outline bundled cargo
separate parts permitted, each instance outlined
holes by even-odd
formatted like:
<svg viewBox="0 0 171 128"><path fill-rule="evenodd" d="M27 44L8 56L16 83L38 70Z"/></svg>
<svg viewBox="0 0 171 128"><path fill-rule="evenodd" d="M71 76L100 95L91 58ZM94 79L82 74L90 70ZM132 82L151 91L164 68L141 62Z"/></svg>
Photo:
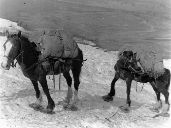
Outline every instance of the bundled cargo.
<svg viewBox="0 0 171 128"><path fill-rule="evenodd" d="M156 46L149 44L136 44L134 45L126 45L122 47L119 51L118 57L120 58L121 57L123 52L126 51L132 51L135 56L136 54L136 60L139 62L145 73L147 73L151 76L157 78L157 77L162 75L164 72L163 58L162 53L160 48L155 45Z"/></svg>
<svg viewBox="0 0 171 128"><path fill-rule="evenodd" d="M42 52L41 58L45 58L49 56L51 57L60 58L73 58L77 56L78 54L78 47L77 43L73 40L72 36L71 36L68 34L63 30L47 30L49 31L44 31L44 32L40 38L38 42L41 46Z"/></svg>

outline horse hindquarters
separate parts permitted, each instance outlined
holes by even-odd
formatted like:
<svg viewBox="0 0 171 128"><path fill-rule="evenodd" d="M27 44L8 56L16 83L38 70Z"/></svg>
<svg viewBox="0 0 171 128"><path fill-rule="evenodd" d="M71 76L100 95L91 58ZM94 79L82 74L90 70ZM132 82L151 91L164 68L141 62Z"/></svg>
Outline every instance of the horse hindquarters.
<svg viewBox="0 0 171 128"><path fill-rule="evenodd" d="M170 71L167 69L166 68L164 74L160 76L157 78L156 79L156 86L159 91L160 92L164 95L165 99L165 103L166 105L163 109L163 113L167 113L169 109L170 106L169 101L169 91L168 91L170 84Z"/></svg>
<svg viewBox="0 0 171 128"><path fill-rule="evenodd" d="M72 66L72 70L74 81L74 87L78 92L79 83L80 85L80 80L79 79L82 67L83 59L83 54L81 50L79 49L78 48L78 53L77 57L73 59Z"/></svg>
<svg viewBox="0 0 171 128"><path fill-rule="evenodd" d="M77 102L78 98L78 90L80 82L80 76L82 67L83 59L83 54L81 50L79 49L78 48L78 53L77 57L73 59L72 68L71 68L73 76L74 82L74 86L75 90L74 95L74 102Z"/></svg>
<svg viewBox="0 0 171 128"><path fill-rule="evenodd" d="M169 91L168 91L170 84L170 71L167 69L166 68L164 74L160 76L157 78L156 79L156 86L159 91L164 95L166 99L166 103L168 103Z"/></svg>
<svg viewBox="0 0 171 128"><path fill-rule="evenodd" d="M167 81L166 79L167 83L166 88L168 91L170 84L170 82L171 74L169 69L165 69L166 75Z"/></svg>

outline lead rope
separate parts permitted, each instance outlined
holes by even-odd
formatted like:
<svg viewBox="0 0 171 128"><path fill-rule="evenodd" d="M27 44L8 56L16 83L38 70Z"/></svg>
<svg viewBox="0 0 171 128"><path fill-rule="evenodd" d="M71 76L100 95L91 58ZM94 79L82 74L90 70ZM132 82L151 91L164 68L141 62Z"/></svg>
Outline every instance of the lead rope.
<svg viewBox="0 0 171 128"><path fill-rule="evenodd" d="M55 90L55 74L54 67L55 63L53 59L49 58L48 60L50 64L50 67L52 72L53 78L52 77L53 81L54 88Z"/></svg>
<svg viewBox="0 0 171 128"><path fill-rule="evenodd" d="M61 43L62 44L63 44L63 50L60 58L63 56L64 52L64 46L63 41L62 43L63 39L62 36L60 32L60 30L58 30L58 35L59 33L58 37ZM59 92L61 89L61 65L59 63Z"/></svg>
<svg viewBox="0 0 171 128"><path fill-rule="evenodd" d="M52 70L53 74L53 78L54 90L55 88L55 74L54 69L54 65L52 66L53 68L53 72Z"/></svg>
<svg viewBox="0 0 171 128"><path fill-rule="evenodd" d="M59 66L59 90L61 90L61 66Z"/></svg>

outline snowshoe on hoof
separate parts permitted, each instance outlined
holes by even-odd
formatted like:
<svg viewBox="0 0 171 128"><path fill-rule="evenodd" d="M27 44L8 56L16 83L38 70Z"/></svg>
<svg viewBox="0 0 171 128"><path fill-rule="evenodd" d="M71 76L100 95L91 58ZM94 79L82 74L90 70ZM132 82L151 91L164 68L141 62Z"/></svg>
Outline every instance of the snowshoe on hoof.
<svg viewBox="0 0 171 128"><path fill-rule="evenodd" d="M40 105L35 103L31 103L33 104L29 104L29 107L33 108L34 110L39 111L43 109L44 109L43 106Z"/></svg>
<svg viewBox="0 0 171 128"><path fill-rule="evenodd" d="M77 111L78 109L79 108L75 105L65 105L63 106L64 110L73 111Z"/></svg>
<svg viewBox="0 0 171 128"><path fill-rule="evenodd" d="M120 110L125 113L129 113L130 111L129 107L125 106L119 106Z"/></svg>
<svg viewBox="0 0 171 128"><path fill-rule="evenodd" d="M160 117L158 116L165 117L170 117L170 114L168 113L158 113L160 114L156 114L153 118Z"/></svg>
<svg viewBox="0 0 171 128"><path fill-rule="evenodd" d="M104 95L106 96L102 96L102 99L107 102L113 101L113 97L108 95Z"/></svg>

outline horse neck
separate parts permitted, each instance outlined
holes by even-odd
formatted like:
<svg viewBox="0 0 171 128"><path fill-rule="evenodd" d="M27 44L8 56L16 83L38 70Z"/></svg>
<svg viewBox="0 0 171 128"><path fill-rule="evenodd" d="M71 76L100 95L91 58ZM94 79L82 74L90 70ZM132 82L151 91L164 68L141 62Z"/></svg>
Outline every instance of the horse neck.
<svg viewBox="0 0 171 128"><path fill-rule="evenodd" d="M17 59L17 61L23 70L24 69L29 68L29 67L38 61L38 56L37 52L35 48L31 46L30 42L24 42L26 41L22 42L20 43L22 43L21 52L22 52L21 54Z"/></svg>
<svg viewBox="0 0 171 128"><path fill-rule="evenodd" d="M119 64L120 66L121 67L125 66L125 61L126 63L125 59L121 58L123 59L119 59L117 62L118 66Z"/></svg>

